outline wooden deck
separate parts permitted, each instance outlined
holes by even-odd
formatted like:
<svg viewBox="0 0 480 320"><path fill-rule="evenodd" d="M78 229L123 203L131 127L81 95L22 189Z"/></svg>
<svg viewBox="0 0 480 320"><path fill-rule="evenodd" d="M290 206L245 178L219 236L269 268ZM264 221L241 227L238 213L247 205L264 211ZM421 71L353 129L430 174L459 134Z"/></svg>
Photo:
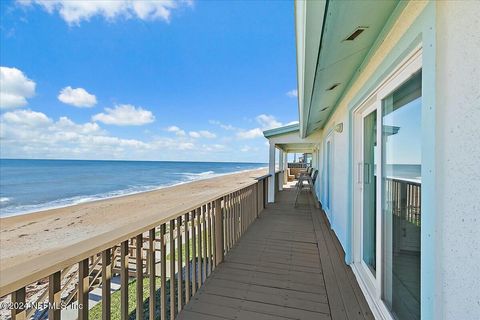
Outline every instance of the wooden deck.
<svg viewBox="0 0 480 320"><path fill-rule="evenodd" d="M345 265L343 252L337 239L328 226L323 211L316 209L310 195L305 194L300 197L300 206L293 208L294 192L287 189L278 194L276 203L269 205L225 258L224 262L216 270L179 315L178 319L246 319L250 320L263 319L373 319L372 314L349 266Z"/></svg>

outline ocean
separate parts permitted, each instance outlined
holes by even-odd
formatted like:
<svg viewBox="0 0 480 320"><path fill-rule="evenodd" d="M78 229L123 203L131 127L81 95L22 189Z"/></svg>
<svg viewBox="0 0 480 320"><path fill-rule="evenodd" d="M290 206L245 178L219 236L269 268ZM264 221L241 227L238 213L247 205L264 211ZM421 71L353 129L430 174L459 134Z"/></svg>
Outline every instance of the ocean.
<svg viewBox="0 0 480 320"><path fill-rule="evenodd" d="M0 159L0 217L4 217L86 202L157 189L164 187L217 176L230 173L267 167L265 163L192 162L154 161L108 161L86 160L42 160Z"/></svg>

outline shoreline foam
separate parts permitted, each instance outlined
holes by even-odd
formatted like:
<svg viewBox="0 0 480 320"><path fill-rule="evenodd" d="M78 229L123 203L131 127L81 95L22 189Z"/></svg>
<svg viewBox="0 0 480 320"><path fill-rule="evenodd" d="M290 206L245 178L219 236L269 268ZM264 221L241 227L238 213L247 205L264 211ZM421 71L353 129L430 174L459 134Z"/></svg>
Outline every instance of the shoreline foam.
<svg viewBox="0 0 480 320"><path fill-rule="evenodd" d="M267 167L260 167L256 169L248 169L223 173L216 173L210 170L208 171L197 173L178 173L178 175L183 175L189 177L191 180L175 182L167 184L152 186L138 186L128 189L121 189L99 194L77 196L73 197L60 199L40 204L24 205L18 206L14 208L30 208L25 210L20 209L13 211L5 210L6 208L0 209L0 220L2 219L19 216L38 213L50 210L65 208L77 205L98 201L111 199L155 191L188 183L233 174L235 174L257 170L267 169ZM0 201L8 203L11 199L3 196Z"/></svg>

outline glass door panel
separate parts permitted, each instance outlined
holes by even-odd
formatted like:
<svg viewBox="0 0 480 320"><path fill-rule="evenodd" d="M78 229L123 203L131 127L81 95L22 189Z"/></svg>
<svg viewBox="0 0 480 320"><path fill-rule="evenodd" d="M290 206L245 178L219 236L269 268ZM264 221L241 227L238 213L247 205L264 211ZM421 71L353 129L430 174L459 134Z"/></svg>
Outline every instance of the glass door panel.
<svg viewBox="0 0 480 320"><path fill-rule="evenodd" d="M363 161L362 165L363 173L362 187L363 191L362 244L362 259L375 277L376 269L376 184L376 164L377 126L377 112L376 110L366 115L363 119Z"/></svg>
<svg viewBox="0 0 480 320"><path fill-rule="evenodd" d="M383 100L382 105L382 218L383 255L382 259L383 269L383 285L382 295L383 299L395 318L400 319L420 319L420 234L421 226L420 222L421 208L421 73L418 73Z"/></svg>

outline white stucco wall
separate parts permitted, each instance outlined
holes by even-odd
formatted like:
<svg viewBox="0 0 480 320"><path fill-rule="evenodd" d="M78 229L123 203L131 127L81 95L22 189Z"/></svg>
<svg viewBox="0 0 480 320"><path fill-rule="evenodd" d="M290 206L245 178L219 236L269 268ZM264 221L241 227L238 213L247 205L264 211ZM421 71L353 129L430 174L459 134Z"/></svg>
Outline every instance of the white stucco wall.
<svg viewBox="0 0 480 320"><path fill-rule="evenodd" d="M321 173L325 175L323 162L324 142L325 136L333 129L336 124L343 123L343 133L338 133L334 132L334 141L333 156L334 160L333 169L333 187L331 215L331 225L339 240L345 250L348 245L348 221L350 213L348 208L350 200L348 191L349 185L349 157L349 108L354 98L358 97L359 93L369 82L372 78L372 76L384 61L387 55L394 50L397 43L408 30L414 22L426 7L426 2L422 1L410 3L406 6L399 18L394 24L382 43L369 59L367 64L363 65L360 72L339 103L336 110L324 127L323 132L318 141L321 145L321 152L320 159L322 159ZM325 199L321 193L325 190L319 190L319 199Z"/></svg>
<svg viewBox="0 0 480 320"><path fill-rule="evenodd" d="M436 121L437 138L436 153L437 215L439 219L437 227L441 236L441 294L444 319L480 319L480 100L480 1L438 1L436 7L437 60Z"/></svg>

